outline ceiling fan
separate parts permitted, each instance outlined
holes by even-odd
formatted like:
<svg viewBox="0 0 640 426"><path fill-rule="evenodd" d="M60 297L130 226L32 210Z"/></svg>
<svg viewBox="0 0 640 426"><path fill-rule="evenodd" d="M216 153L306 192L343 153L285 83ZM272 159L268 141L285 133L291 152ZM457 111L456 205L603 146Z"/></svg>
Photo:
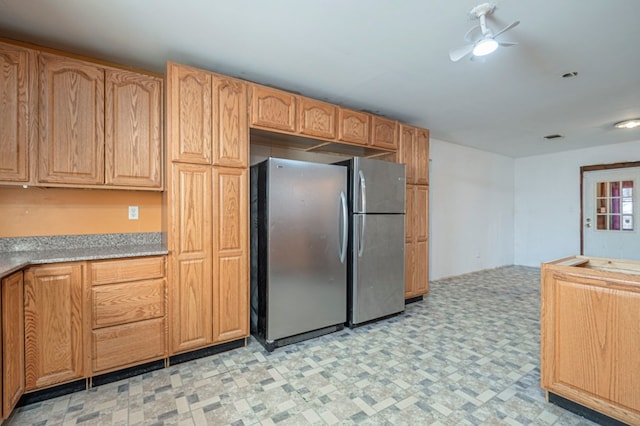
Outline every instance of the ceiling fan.
<svg viewBox="0 0 640 426"><path fill-rule="evenodd" d="M521 21L516 21L494 34L492 30L486 25L486 16L493 14L496 8L496 4L482 3L469 11L469 14L472 19L478 19L480 23L471 28L465 35L464 38L469 44L455 49L450 50L449 54L451 61L456 62L468 55L472 54L471 58L472 60L476 57L487 55L496 50L499 46L506 47L512 46L518 44L514 42L500 41L495 39L502 34L518 25ZM479 28L481 32L477 38L472 38L473 34Z"/></svg>

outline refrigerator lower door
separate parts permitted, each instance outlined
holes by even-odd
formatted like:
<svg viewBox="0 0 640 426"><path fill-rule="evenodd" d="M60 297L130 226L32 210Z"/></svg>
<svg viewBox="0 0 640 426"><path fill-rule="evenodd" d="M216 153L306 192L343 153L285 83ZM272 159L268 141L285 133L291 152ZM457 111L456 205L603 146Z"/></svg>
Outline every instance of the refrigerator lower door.
<svg viewBox="0 0 640 426"><path fill-rule="evenodd" d="M353 258L350 295L350 315L349 324L353 326L382 317L402 312L404 308L405 271L404 246L405 239L404 224L405 216L400 214L386 215L373 215L353 214L352 219L352 260Z"/></svg>
<svg viewBox="0 0 640 426"><path fill-rule="evenodd" d="M270 159L268 198L268 259L267 320L266 340L272 341L346 322L346 260L344 255L345 213L347 171L345 167L285 160Z"/></svg>

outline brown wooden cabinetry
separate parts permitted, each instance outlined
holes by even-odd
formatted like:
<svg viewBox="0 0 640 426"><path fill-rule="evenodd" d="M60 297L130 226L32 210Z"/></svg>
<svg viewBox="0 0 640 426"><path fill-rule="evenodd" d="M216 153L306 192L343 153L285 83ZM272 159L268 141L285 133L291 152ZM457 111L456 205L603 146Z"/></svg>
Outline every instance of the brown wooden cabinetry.
<svg viewBox="0 0 640 426"><path fill-rule="evenodd" d="M28 268L24 274L25 322L25 336L26 390L33 390L83 378L85 374L83 359L84 350L83 319L84 304L83 295L83 263L70 263L41 266Z"/></svg>
<svg viewBox="0 0 640 426"><path fill-rule="evenodd" d="M290 93L256 84L251 84L251 125L255 127L292 132L296 132L296 96Z"/></svg>
<svg viewBox="0 0 640 426"><path fill-rule="evenodd" d="M170 158L174 161L198 164L212 164L212 124L213 114L211 101L212 93L212 75L208 72L190 67L169 63L167 70L168 91L167 114L166 118L168 133Z"/></svg>
<svg viewBox="0 0 640 426"><path fill-rule="evenodd" d="M166 357L166 318L165 301L166 297L165 280L165 256L130 259L100 261L90 263L91 298L91 373L96 374L127 367Z"/></svg>
<svg viewBox="0 0 640 426"><path fill-rule="evenodd" d="M398 122L377 116L373 116L372 121L372 134L371 145L378 148L393 150L397 150L398 144Z"/></svg>
<svg viewBox="0 0 640 426"><path fill-rule="evenodd" d="M248 173L246 169L219 168L215 167L213 173L213 226L214 232L213 245L214 267L213 292L213 341L218 342L233 340L249 335L249 285L249 260L249 204Z"/></svg>
<svg viewBox="0 0 640 426"><path fill-rule="evenodd" d="M2 98L0 105L0 149L3 154L0 160L0 182L41 186L64 186L98 188L121 188L162 190L162 84L161 78L74 58L35 46L31 49L23 45L0 42L0 91Z"/></svg>
<svg viewBox="0 0 640 426"><path fill-rule="evenodd" d="M405 298L409 299L426 294L429 290L428 261L428 197L429 191L428 182L429 164L428 160L429 144L429 134L428 130L401 124L399 133L398 162L406 163L406 233L405 256Z"/></svg>
<svg viewBox="0 0 640 426"><path fill-rule="evenodd" d="M370 114L365 113L344 108L338 108L338 140L343 142L366 146L370 143L370 126L371 118Z"/></svg>
<svg viewBox="0 0 640 426"><path fill-rule="evenodd" d="M428 186L416 185L407 185L406 223L405 264L405 298L411 298L427 294L429 289L428 267Z"/></svg>
<svg viewBox="0 0 640 426"><path fill-rule="evenodd" d="M0 323L0 368L1 372L0 383L0 394L2 398L2 404L0 408L0 424L2 419L8 417L25 390L24 330L23 272L18 272L1 280L0 303L1 310Z"/></svg>
<svg viewBox="0 0 640 426"><path fill-rule="evenodd" d="M95 185L104 183L104 69L97 65L61 56L41 52L39 56L40 95L39 100L39 113L40 135L38 181L42 183L63 183Z"/></svg>
<svg viewBox="0 0 640 426"><path fill-rule="evenodd" d="M299 97L298 114L298 130L300 134L318 137L325 139L335 139L336 135L336 116L337 108L335 105L303 97Z"/></svg>
<svg viewBox="0 0 640 426"><path fill-rule="evenodd" d="M631 425L640 424L640 341L640 262L577 256L543 264L541 270L541 385L545 390Z"/></svg>
<svg viewBox="0 0 640 426"><path fill-rule="evenodd" d="M248 223L248 175L249 133L247 116L248 100L248 85L242 81L169 62L167 71L169 83L167 105L168 150L171 154L167 161L168 189L165 195L167 243L170 253L168 265L172 284L168 293L171 301L170 320L170 353L174 354L209 346L216 343L248 337L249 304ZM279 91L255 85L252 89L252 96L260 96L256 109L264 124L278 115L263 109L278 104ZM208 146L212 147L212 162L205 155L186 155ZM211 107L199 101L208 97Z"/></svg>
<svg viewBox="0 0 640 426"><path fill-rule="evenodd" d="M105 131L105 181L107 185L148 188L162 188L162 166L162 79L128 71L107 69L105 77L106 90Z"/></svg>
<svg viewBox="0 0 640 426"><path fill-rule="evenodd" d="M208 166L174 163L172 167L171 177L172 181L170 210L171 232L169 240L170 258L172 262L170 266L172 282L170 293L172 308L172 352L176 353L209 345L212 341L212 259L213 253L212 240L212 220L211 216L212 202L212 168Z"/></svg>
<svg viewBox="0 0 640 426"><path fill-rule="evenodd" d="M35 90L29 86L35 84L34 65L35 52L29 49L0 42L0 92L2 100L0 104L0 164L0 182L28 183L30 179L30 163L33 159L30 154L31 124L35 122L35 115L33 110Z"/></svg>
<svg viewBox="0 0 640 426"><path fill-rule="evenodd" d="M213 74L213 81L213 153L213 164L218 166L235 167L248 167L249 148L248 141L248 93L247 84L240 80Z"/></svg>

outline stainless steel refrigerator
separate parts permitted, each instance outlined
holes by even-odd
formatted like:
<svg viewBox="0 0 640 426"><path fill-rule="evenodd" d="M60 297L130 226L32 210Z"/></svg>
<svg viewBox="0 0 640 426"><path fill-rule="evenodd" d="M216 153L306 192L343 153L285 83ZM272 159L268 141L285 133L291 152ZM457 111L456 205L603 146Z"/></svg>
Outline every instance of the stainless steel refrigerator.
<svg viewBox="0 0 640 426"><path fill-rule="evenodd" d="M350 229L348 303L348 324L353 327L377 319L404 312L405 266L404 252L405 234L405 165L378 160L356 157L351 160L340 163L349 165Z"/></svg>
<svg viewBox="0 0 640 426"><path fill-rule="evenodd" d="M348 210L347 189L347 168L344 166L272 158L251 167L251 324L253 335L270 351L277 347L344 328L346 321L347 283Z"/></svg>

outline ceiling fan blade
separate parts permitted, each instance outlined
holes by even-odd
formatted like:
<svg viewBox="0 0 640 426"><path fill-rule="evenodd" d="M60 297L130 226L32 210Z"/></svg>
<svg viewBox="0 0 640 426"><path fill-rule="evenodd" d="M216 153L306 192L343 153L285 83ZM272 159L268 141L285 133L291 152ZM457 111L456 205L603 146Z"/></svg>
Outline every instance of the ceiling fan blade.
<svg viewBox="0 0 640 426"><path fill-rule="evenodd" d="M499 46L504 47L509 47L519 44L516 42L499 42Z"/></svg>
<svg viewBox="0 0 640 426"><path fill-rule="evenodd" d="M513 28L519 24L520 22L521 21L516 21L510 24L506 27L499 31L493 36L494 38L507 31Z"/></svg>
<svg viewBox="0 0 640 426"><path fill-rule="evenodd" d="M476 30L480 28L480 25L475 25L465 33L464 38L464 40L468 42L468 43L472 43L474 39L475 38L471 37L472 33Z"/></svg>
<svg viewBox="0 0 640 426"><path fill-rule="evenodd" d="M472 52L474 47L473 43L462 47L456 49L452 49L449 53L449 54L451 61L456 62Z"/></svg>

